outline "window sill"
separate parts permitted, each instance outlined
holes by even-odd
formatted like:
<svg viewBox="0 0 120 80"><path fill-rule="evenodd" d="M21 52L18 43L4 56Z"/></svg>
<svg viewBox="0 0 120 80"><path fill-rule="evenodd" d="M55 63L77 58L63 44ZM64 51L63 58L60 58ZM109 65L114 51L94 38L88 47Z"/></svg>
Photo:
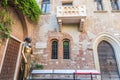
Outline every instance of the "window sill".
<svg viewBox="0 0 120 80"><path fill-rule="evenodd" d="M57 59L50 59L53 60L59 60Z"/></svg>
<svg viewBox="0 0 120 80"><path fill-rule="evenodd" d="M110 12L116 13L120 13L120 10L113 10Z"/></svg>
<svg viewBox="0 0 120 80"><path fill-rule="evenodd" d="M50 15L50 13L43 13L40 15Z"/></svg>
<svg viewBox="0 0 120 80"><path fill-rule="evenodd" d="M99 11L94 11L94 13L107 13L109 11L103 10L104 11L97 10Z"/></svg>
<svg viewBox="0 0 120 80"><path fill-rule="evenodd" d="M70 61L72 59L64 59L62 60Z"/></svg>

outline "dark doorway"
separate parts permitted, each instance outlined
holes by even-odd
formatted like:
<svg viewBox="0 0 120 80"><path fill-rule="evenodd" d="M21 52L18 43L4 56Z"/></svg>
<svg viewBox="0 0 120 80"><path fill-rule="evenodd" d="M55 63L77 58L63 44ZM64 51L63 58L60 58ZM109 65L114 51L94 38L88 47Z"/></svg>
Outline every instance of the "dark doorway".
<svg viewBox="0 0 120 80"><path fill-rule="evenodd" d="M120 80L119 75L117 64L115 55L113 47L106 41L104 41L104 40L100 42L97 49L98 49L98 53L99 59L100 68L102 80Z"/></svg>

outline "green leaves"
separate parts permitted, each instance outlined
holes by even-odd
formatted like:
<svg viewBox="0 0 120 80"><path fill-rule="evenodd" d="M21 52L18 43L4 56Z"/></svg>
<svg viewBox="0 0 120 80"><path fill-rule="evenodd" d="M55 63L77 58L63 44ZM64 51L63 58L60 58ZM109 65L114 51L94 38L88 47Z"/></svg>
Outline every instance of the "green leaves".
<svg viewBox="0 0 120 80"><path fill-rule="evenodd" d="M43 65L39 64L36 64L35 67L35 69L43 69Z"/></svg>
<svg viewBox="0 0 120 80"><path fill-rule="evenodd" d="M10 30L1 23L0 24L0 38L3 39L11 37L10 36Z"/></svg>
<svg viewBox="0 0 120 80"><path fill-rule="evenodd" d="M9 3L9 1L13 3L12 5L15 5L18 10L19 10L31 20L35 22L38 21L39 17L39 16L42 12L39 7L36 1L37 0L1 0L0 3L4 8L7 8L9 4L8 1Z"/></svg>
<svg viewBox="0 0 120 80"><path fill-rule="evenodd" d="M8 0L2 0L1 2L0 0L0 4L5 8L7 8L8 4Z"/></svg>
<svg viewBox="0 0 120 80"><path fill-rule="evenodd" d="M3 9L0 14L0 39L5 39L10 37L10 25L12 25L12 21L8 14L7 14L6 10Z"/></svg>
<svg viewBox="0 0 120 80"><path fill-rule="evenodd" d="M29 19L30 17L30 20L34 21L34 22L38 20L39 18L40 13L41 15L41 10L40 10L38 5L35 0L15 0L17 1L16 4L18 9L22 11L23 15L24 13Z"/></svg>
<svg viewBox="0 0 120 80"><path fill-rule="evenodd" d="M41 10L40 10L38 5L36 1L37 0L0 0L0 8L2 6L4 9L1 8L0 11L0 38L5 39L10 37L10 26L12 25L12 21L9 15L8 14L7 10L9 6L9 2L10 2L14 3L11 5L13 5L20 11L25 15L32 21L34 22L38 21L39 17L40 13L41 15Z"/></svg>

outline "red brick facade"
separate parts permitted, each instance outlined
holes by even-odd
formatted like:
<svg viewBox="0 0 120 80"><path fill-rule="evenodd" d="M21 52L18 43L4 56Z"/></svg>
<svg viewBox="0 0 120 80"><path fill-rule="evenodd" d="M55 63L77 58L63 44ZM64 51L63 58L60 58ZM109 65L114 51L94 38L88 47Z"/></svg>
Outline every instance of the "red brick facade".
<svg viewBox="0 0 120 80"><path fill-rule="evenodd" d="M19 42L19 43L18 47L14 47L10 49L9 48L9 52L5 51L8 50L8 44L10 41L10 39L8 39L4 41L2 41L2 44L0 46L0 80L9 80L7 79L12 80L16 80L19 68L20 65L19 65L21 58L21 51L20 51L22 46L21 45L24 41L25 37L29 36L30 37L32 38L33 28L34 30L33 24L29 23L29 22L25 16L17 11L10 7L8 10L8 14L9 14L11 19L13 23L11 26L11 29L10 36L11 34L10 38L15 40L15 41ZM15 49L19 49L18 50L16 54L17 54L15 57L13 56L15 58L11 58L10 57L6 58L6 56L15 55L13 54L16 52ZM9 62L10 65L3 68L5 62L8 58L10 58L10 61L11 62L7 61L6 64L8 64ZM6 72L9 71L8 69L8 68L12 70L12 71L9 72L13 72L11 73ZM12 44L16 45L18 44L14 44L14 42ZM11 52L12 52L12 54L8 54ZM15 66L10 66L13 64ZM9 74L13 74L12 76Z"/></svg>
<svg viewBox="0 0 120 80"><path fill-rule="evenodd" d="M84 51L82 48L82 44L79 50L79 54L77 54L75 50L73 50L75 43L74 45L73 39L69 34L65 33L60 33L52 31L53 32L49 31L48 34L47 47L48 48L44 49L43 53L39 55L39 62L37 63L40 63L44 65L44 69L94 69L93 54L91 53L93 53L92 49L89 49L88 47L88 49ZM63 59L63 41L66 40L66 39L70 41L70 59ZM58 41L58 59L51 59L52 53L52 41L54 41L54 40ZM83 35L84 37L84 34Z"/></svg>

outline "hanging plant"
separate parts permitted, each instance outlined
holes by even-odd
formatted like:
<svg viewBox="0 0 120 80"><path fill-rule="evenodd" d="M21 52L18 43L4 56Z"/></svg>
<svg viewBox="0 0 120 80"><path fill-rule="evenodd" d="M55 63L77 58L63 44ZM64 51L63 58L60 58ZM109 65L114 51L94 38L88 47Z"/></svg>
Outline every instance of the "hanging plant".
<svg viewBox="0 0 120 80"><path fill-rule="evenodd" d="M9 4L11 6L16 6L14 7L18 9L17 10L21 11L23 14L27 16L30 20L35 22L38 21L40 13L41 15L42 13L42 12L39 7L36 1L37 0L1 0L0 3L4 8L7 8Z"/></svg>
<svg viewBox="0 0 120 80"><path fill-rule="evenodd" d="M12 19L11 21L10 17L7 12L6 9L0 9L0 13L1 11L0 16L0 40L1 42L0 43L2 43L2 40L6 39L10 37L10 27L12 24Z"/></svg>
<svg viewBox="0 0 120 80"><path fill-rule="evenodd" d="M36 1L37 0L14 0L16 1L16 5L19 10L31 20L34 21L38 21L39 17L39 16L41 13L41 11Z"/></svg>
<svg viewBox="0 0 120 80"><path fill-rule="evenodd" d="M15 8L21 12L26 16L32 21L34 22L38 21L39 17L40 13L41 15L41 10L40 10L38 5L36 1L37 0L0 0L0 7L3 7L1 8L0 9L0 39L5 39L10 37L10 27L12 24L12 20L11 20L9 15L8 14L8 10L7 10L10 4L10 6L15 6Z"/></svg>

